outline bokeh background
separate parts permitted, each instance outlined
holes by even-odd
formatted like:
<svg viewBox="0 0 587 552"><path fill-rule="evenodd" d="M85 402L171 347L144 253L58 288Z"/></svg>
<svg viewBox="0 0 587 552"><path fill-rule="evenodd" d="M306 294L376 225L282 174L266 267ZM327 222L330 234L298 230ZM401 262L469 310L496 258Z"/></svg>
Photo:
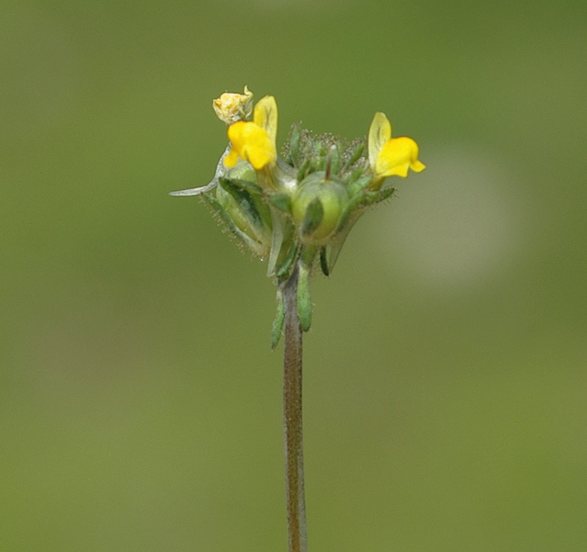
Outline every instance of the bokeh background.
<svg viewBox="0 0 587 552"><path fill-rule="evenodd" d="M168 191L207 183L225 146L225 130L211 110L211 98L247 84L257 95L275 94L280 108L280 142L293 122L351 137L365 134L374 111L386 111L397 133L416 137L428 171L399 182L398 197L364 217L349 238L332 278L314 280L315 319L305 347L305 403L307 498L311 550L366 551L572 552L587 548L587 254L586 182L587 12L583 1L456 1L311 0L90 2L2 1L0 41L1 314L0 329L0 550L11 552L277 551L286 549L281 424L281 359L269 346L275 294L261 264L238 251L195 198L169 198Z"/></svg>

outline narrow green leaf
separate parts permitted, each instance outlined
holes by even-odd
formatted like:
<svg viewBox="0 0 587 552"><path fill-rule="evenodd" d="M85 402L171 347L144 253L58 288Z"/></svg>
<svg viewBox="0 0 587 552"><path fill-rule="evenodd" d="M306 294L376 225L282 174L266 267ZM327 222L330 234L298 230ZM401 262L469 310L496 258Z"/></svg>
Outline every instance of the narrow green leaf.
<svg viewBox="0 0 587 552"><path fill-rule="evenodd" d="M312 314L312 306L309 285L309 269L300 262L299 269L297 291L297 309L301 327L304 332L306 332L311 328Z"/></svg>
<svg viewBox="0 0 587 552"><path fill-rule="evenodd" d="M287 248L282 245L282 250L277 260L275 270L275 276L280 280L286 279L291 273L296 260L298 259L299 247L294 240L288 243L284 242L287 246Z"/></svg>
<svg viewBox="0 0 587 552"><path fill-rule="evenodd" d="M278 288L276 296L276 312L275 317L273 321L272 328L272 349L275 349L279 342L283 331L283 327L285 318L285 308L282 291Z"/></svg>

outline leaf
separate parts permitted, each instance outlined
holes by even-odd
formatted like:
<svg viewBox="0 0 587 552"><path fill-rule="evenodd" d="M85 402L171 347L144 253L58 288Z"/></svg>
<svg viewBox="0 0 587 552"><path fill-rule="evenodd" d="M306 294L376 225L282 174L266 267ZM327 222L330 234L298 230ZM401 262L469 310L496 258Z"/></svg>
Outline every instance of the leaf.
<svg viewBox="0 0 587 552"><path fill-rule="evenodd" d="M309 285L309 269L304 264L300 263L298 276L297 291L296 306L301 328L305 333L310 329L312 320L312 306Z"/></svg>
<svg viewBox="0 0 587 552"><path fill-rule="evenodd" d="M272 340L271 345L272 349L275 349L279 342L283 331L284 322L285 318L285 307L282 293L280 289L277 290L276 299L277 305L275 317L273 321L272 328Z"/></svg>

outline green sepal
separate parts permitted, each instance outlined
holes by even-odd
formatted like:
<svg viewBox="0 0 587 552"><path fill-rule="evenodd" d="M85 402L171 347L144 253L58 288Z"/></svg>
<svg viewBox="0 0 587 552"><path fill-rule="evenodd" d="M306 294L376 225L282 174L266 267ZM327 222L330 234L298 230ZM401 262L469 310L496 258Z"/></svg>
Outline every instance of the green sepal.
<svg viewBox="0 0 587 552"><path fill-rule="evenodd" d="M363 154L365 150L366 145L364 140L361 140L352 151L348 159L345 163L343 168L351 167L353 165L360 159Z"/></svg>
<svg viewBox="0 0 587 552"><path fill-rule="evenodd" d="M328 180L333 175L338 174L341 164L340 153L338 148L336 145L332 145L328 151L326 158L325 165L325 179Z"/></svg>
<svg viewBox="0 0 587 552"><path fill-rule="evenodd" d="M272 239L267 271L268 277L275 277L284 278L290 274L293 267L299 247L295 238L295 229L289 217L284 217L282 212L273 206L271 209L272 223Z"/></svg>
<svg viewBox="0 0 587 552"><path fill-rule="evenodd" d="M310 236L320 225L324 217L324 208L320 199L316 197L308 204L306 210L301 226L301 232L303 236Z"/></svg>
<svg viewBox="0 0 587 552"><path fill-rule="evenodd" d="M221 164L222 172L217 175L218 178L223 177L229 178L235 180L242 180L254 183L258 180L255 172L252 166L247 162L243 160L239 160L235 166L227 170L223 163Z"/></svg>
<svg viewBox="0 0 587 552"><path fill-rule="evenodd" d="M275 276L280 280L287 279L290 275L297 259L298 259L299 247L295 242L293 246L290 245L286 250L285 248L283 256L278 258L275 269Z"/></svg>
<svg viewBox="0 0 587 552"><path fill-rule="evenodd" d="M395 191L395 188L390 187L374 192L364 192L355 196L347 205L341 219L339 229L336 234L320 252L320 264L323 273L328 276L332 272L347 237L354 225L366 209L368 207L391 197Z"/></svg>
<svg viewBox="0 0 587 552"><path fill-rule="evenodd" d="M346 239L352 228L363 212L363 210L348 210L344 215L344 220L341 224L340 229L334 237L325 247L324 260L328 270L328 274L332 273L333 270ZM322 262L322 254L321 256L321 264Z"/></svg>
<svg viewBox="0 0 587 552"><path fill-rule="evenodd" d="M301 131L300 124L294 124L291 128L288 142L287 161L291 166L296 166L298 163L300 151Z"/></svg>
<svg viewBox="0 0 587 552"><path fill-rule="evenodd" d="M269 200L273 206L282 211L287 213L291 213L292 202L290 194L284 193L274 193L269 196Z"/></svg>
<svg viewBox="0 0 587 552"><path fill-rule="evenodd" d="M251 193L248 191L235 185L233 181L225 179L221 179L220 184L223 190L230 194L234 200L235 205L228 207L239 211L239 215L247 221L251 225L255 227L262 227L264 222L256 203Z"/></svg>
<svg viewBox="0 0 587 552"><path fill-rule="evenodd" d="M220 178L216 197L221 200L223 191L229 194L235 202L231 205L227 205L226 202L221 201L221 205L228 211L228 216L234 219L235 225L254 239L269 244L269 236L272 226L270 210L266 203L262 189L256 184L245 180L224 178Z"/></svg>
<svg viewBox="0 0 587 552"><path fill-rule="evenodd" d="M383 201L391 197L396 190L395 188L391 187L386 187L388 188L383 188L377 191L371 191L365 192L361 205L366 207Z"/></svg>
<svg viewBox="0 0 587 552"><path fill-rule="evenodd" d="M321 247L320 250L320 266L322 271L325 276L329 276L330 274L330 268L328 264L327 251L326 247Z"/></svg>
<svg viewBox="0 0 587 552"><path fill-rule="evenodd" d="M300 253L300 258L302 266L308 267L308 271L314 264L314 261L319 250L317 246L311 245L305 245L302 249Z"/></svg>
<svg viewBox="0 0 587 552"><path fill-rule="evenodd" d="M327 145L320 141L318 141L313 144L310 161L310 165L312 172L321 171L325 170L326 161L326 157L328 152Z"/></svg>
<svg viewBox="0 0 587 552"><path fill-rule="evenodd" d="M356 181L363 176L365 176L366 171L366 167L362 163L360 164L354 168L350 174L350 181L352 182ZM373 179L370 175L369 182Z"/></svg>
<svg viewBox="0 0 587 552"><path fill-rule="evenodd" d="M310 159L305 159L301 165L297 172L297 180L298 182L302 182L308 174L310 170L311 166L311 164Z"/></svg>
<svg viewBox="0 0 587 552"><path fill-rule="evenodd" d="M263 196L263 189L256 182L252 182L249 180L237 178L227 177L219 177L219 182L226 187L229 187L246 191L252 195Z"/></svg>
<svg viewBox="0 0 587 552"><path fill-rule="evenodd" d="M361 174L363 175L358 175L356 179L351 181L349 185L349 191L351 195L359 194L369 187L373 179L371 175L367 175Z"/></svg>
<svg viewBox="0 0 587 552"><path fill-rule="evenodd" d="M227 212L216 198L208 194L203 194L199 197L209 206L216 218L238 242L259 257L263 258L267 255L268 247L266 243L258 240L256 237L250 235L236 225L234 220Z"/></svg>
<svg viewBox="0 0 587 552"><path fill-rule="evenodd" d="M273 321L272 328L272 338L271 345L272 349L275 349L279 342L283 332L283 328L285 317L285 306L282 291L278 288L276 296L276 312L275 317Z"/></svg>
<svg viewBox="0 0 587 552"><path fill-rule="evenodd" d="M297 291L296 304L298 316L302 330L306 332L310 329L312 320L312 306L309 285L309 268L302 263L299 263L299 269L297 287Z"/></svg>

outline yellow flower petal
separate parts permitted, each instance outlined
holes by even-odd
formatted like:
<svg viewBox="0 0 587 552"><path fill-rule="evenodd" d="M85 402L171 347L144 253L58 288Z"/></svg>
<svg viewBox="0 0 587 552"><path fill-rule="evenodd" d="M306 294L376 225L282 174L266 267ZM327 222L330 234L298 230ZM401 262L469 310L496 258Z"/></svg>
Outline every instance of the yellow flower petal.
<svg viewBox="0 0 587 552"><path fill-rule="evenodd" d="M368 141L369 161L372 168L374 168L380 151L383 146L391 137L392 131L390 122L384 113L378 112L375 115L371 124L368 137Z"/></svg>
<svg viewBox="0 0 587 552"><path fill-rule="evenodd" d="M275 143L277 131L278 113L276 102L274 96L264 96L255 106L253 119L255 124L259 126L265 130L271 140Z"/></svg>
<svg viewBox="0 0 587 552"><path fill-rule="evenodd" d="M416 172L420 172L425 169L425 165L418 160L418 155L419 151L417 143L412 139L408 137L399 137L390 139L383 145L377 156L374 169L375 174L379 177L383 177L395 175L406 177L408 173L409 168Z"/></svg>
<svg viewBox="0 0 587 552"><path fill-rule="evenodd" d="M252 165L254 169L259 170L266 166L274 163L276 159L276 151L274 142L271 140L266 130L256 123L240 121L231 125L228 130L228 137L231 143L232 149L226 157L224 161L225 166L230 168L236 164L236 158L239 157L247 161Z"/></svg>
<svg viewBox="0 0 587 552"><path fill-rule="evenodd" d="M231 143L231 150L224 160L224 165L229 168L234 166L239 158L246 160L258 171L268 165L274 164L277 156L275 143L277 130L277 118L278 114L276 102L273 96L265 96L255 105L253 118L253 122L238 121L230 125L228 131L228 136Z"/></svg>
<svg viewBox="0 0 587 552"><path fill-rule="evenodd" d="M234 167L238 161L239 157L238 153L233 149L230 150L230 151L225 157L223 161L225 167L230 168Z"/></svg>

